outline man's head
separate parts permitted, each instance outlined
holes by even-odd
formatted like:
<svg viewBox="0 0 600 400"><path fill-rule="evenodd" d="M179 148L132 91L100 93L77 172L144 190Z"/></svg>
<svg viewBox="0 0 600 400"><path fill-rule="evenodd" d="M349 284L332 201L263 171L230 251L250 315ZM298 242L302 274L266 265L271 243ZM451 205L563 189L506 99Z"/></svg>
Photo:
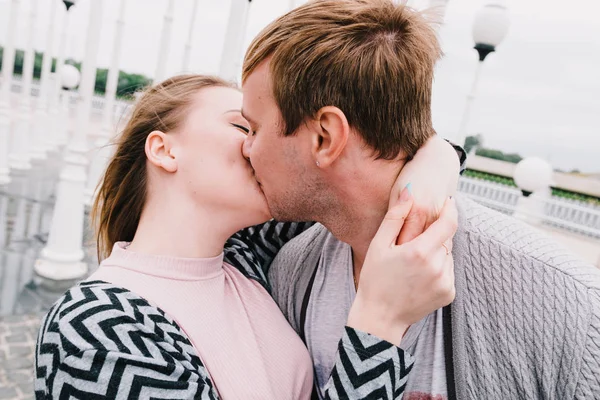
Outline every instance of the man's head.
<svg viewBox="0 0 600 400"><path fill-rule="evenodd" d="M431 118L431 92L434 66L441 53L433 26L420 13L388 0L318 0L309 2L274 21L254 39L245 57L243 71L243 113L257 133L246 140L244 152L251 160L275 218L286 220L314 219L321 209L344 194L344 187L361 168L361 163L392 162L409 159L434 133Z"/></svg>

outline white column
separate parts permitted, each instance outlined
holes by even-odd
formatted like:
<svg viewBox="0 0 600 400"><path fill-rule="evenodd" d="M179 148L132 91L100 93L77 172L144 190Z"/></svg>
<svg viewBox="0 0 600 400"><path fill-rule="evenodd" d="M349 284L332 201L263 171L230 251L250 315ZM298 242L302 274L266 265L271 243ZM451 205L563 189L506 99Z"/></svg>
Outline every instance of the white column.
<svg viewBox="0 0 600 400"><path fill-rule="evenodd" d="M114 111L116 95L118 84L119 67L123 37L125 11L127 0L121 0L119 14L116 23L115 35L113 41L112 55L111 64L108 72L103 113L102 129L97 133L94 147L96 151L91 162L86 190L84 195L86 204L91 205L95 193L96 187L104 171L108 160L112 153L112 148L108 145L110 140L116 132L114 124Z"/></svg>
<svg viewBox="0 0 600 400"><path fill-rule="evenodd" d="M171 42L171 38L175 0L168 0L168 6L164 17L164 21L159 49L157 65L154 76L154 82L157 83L166 78L166 67L168 59L170 42Z"/></svg>
<svg viewBox="0 0 600 400"><path fill-rule="evenodd" d="M7 231L8 211L8 203L9 199L7 194L0 194L0 249L2 249L6 246L7 242L7 234L6 236Z"/></svg>
<svg viewBox="0 0 600 400"><path fill-rule="evenodd" d="M26 170L31 169L30 157L31 141L32 119L31 96L31 85L33 77L35 52L34 45L34 41L36 26L37 12L39 0L32 0L30 7L29 24L26 35L26 47L24 57L22 76L22 90L19 99L19 103L17 116L14 122L14 126L11 149L9 157L10 168Z"/></svg>
<svg viewBox="0 0 600 400"><path fill-rule="evenodd" d="M247 25L250 0L232 0L227 30L221 60L219 73L222 78L232 81L238 81L240 76L241 70L242 53L245 34Z"/></svg>
<svg viewBox="0 0 600 400"><path fill-rule="evenodd" d="M46 33L46 41L44 50L42 54L43 59L40 80L40 91L35 108L32 139L31 159L44 159L46 155L49 127L48 101L50 86L50 77L53 54L53 50L57 9L61 5L57 2L50 2L50 18L47 32Z"/></svg>
<svg viewBox="0 0 600 400"><path fill-rule="evenodd" d="M68 107L66 112L62 106L63 104L62 97L69 98L62 92L61 77L61 72L66 56L66 46L68 38L68 31L70 19L69 11L65 10L63 13L59 43L58 53L56 63L55 71L50 77L49 108L48 112L49 116L48 131L48 136L46 141L47 151L53 151L66 144L68 124Z"/></svg>
<svg viewBox="0 0 600 400"><path fill-rule="evenodd" d="M480 60L477 65L474 78L470 92L468 96L458 132L458 134L455 140L455 144L462 146L464 145L467 133L468 124L470 116L472 105L476 95L479 81L483 64Z"/></svg>
<svg viewBox="0 0 600 400"><path fill-rule="evenodd" d="M184 51L184 54L182 66L182 72L190 72L190 63L192 43L194 30L197 14L198 0L193 0L193 6L187 40Z"/></svg>
<svg viewBox="0 0 600 400"><path fill-rule="evenodd" d="M87 266L82 261L84 254L82 247L83 235L84 209L83 196L86 182L87 148L87 132L89 124L96 73L97 55L100 41L103 1L91 1L85 55L82 66L82 76L79 88L79 99L76 130L67 148L64 166L60 174L56 195L56 201L47 246L41 251L41 258L36 261L35 270L40 276L55 280L64 280L80 278L87 273Z"/></svg>
<svg viewBox="0 0 600 400"><path fill-rule="evenodd" d="M14 40L15 40L17 24L19 13L20 0L11 0L9 13L7 34L3 52L2 84L0 87L0 186L10 182L9 155L9 134L11 130L11 114L10 105L11 87L15 54Z"/></svg>

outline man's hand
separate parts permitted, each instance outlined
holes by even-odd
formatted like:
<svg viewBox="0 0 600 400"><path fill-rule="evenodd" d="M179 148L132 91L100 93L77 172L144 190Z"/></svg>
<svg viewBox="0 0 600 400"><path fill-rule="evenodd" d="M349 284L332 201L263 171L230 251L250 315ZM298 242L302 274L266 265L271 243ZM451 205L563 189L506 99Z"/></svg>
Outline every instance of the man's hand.
<svg viewBox="0 0 600 400"><path fill-rule="evenodd" d="M397 199L403 189L410 183L412 187L414 202L398 238L398 244L405 243L413 239L419 235L437 219L444 203L447 198L455 194L459 177L460 163L455 150L448 142L436 135L428 140L426 144L419 150L413 159L404 166L393 187L390 196L390 208L392 204L392 199Z"/></svg>
<svg viewBox="0 0 600 400"><path fill-rule="evenodd" d="M409 191L405 188L394 206L390 208L369 247L361 273L357 294L349 315L347 325L374 335L398 345L409 326L434 311L452 302L455 296L453 261L452 255L447 253L451 245L452 238L457 228L457 211L453 200L448 198L438 219L429 226L421 235L401 245L397 245L397 238L413 205L413 200Z"/></svg>

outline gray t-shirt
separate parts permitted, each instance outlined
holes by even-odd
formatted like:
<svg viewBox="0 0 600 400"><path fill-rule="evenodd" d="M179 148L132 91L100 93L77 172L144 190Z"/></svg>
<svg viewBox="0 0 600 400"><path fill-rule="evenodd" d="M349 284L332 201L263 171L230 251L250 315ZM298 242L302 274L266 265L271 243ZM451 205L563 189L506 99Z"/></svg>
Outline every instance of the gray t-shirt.
<svg viewBox="0 0 600 400"><path fill-rule="evenodd" d="M321 399L335 361L338 343L342 335L349 311L355 296L351 247L329 234L323 249L314 281L306 313L305 330L307 346L312 357L315 369L315 377ZM443 333L442 310L440 309L410 327L401 342L400 347L414 356L416 360L408 380L403 399L422 400L426 399L447 400L447 393Z"/></svg>

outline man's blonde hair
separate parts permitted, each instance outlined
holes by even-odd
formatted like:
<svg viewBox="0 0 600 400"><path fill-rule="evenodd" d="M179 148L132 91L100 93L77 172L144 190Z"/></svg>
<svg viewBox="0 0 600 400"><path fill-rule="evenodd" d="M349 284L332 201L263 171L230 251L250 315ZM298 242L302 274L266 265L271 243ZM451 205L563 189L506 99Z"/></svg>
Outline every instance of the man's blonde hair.
<svg viewBox="0 0 600 400"><path fill-rule="evenodd" d="M281 112L285 135L292 135L303 121L314 116L324 106L336 106L343 111L350 124L373 150L378 158L396 159L402 150L410 159L433 133L431 113L431 96L434 65L442 54L434 28L424 15L401 4L395 4L390 0L316 0L307 3L289 12L268 25L252 42L245 56L242 82L264 61L269 59L273 94Z"/></svg>

